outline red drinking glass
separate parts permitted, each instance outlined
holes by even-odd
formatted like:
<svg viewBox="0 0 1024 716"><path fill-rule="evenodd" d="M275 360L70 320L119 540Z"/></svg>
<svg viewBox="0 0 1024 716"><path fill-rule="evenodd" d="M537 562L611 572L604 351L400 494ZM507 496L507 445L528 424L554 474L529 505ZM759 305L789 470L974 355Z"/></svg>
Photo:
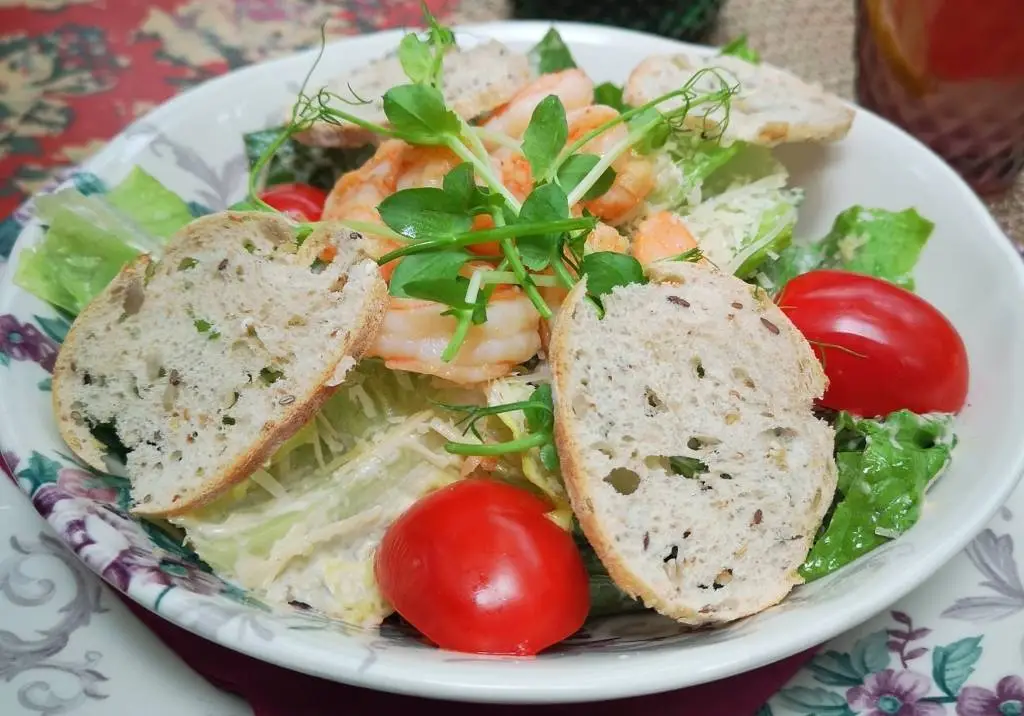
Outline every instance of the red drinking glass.
<svg viewBox="0 0 1024 716"><path fill-rule="evenodd" d="M946 160L979 193L988 194L1005 190L1013 183L1024 165L1024 0L857 0L857 97L860 104L898 124L925 143Z"/></svg>

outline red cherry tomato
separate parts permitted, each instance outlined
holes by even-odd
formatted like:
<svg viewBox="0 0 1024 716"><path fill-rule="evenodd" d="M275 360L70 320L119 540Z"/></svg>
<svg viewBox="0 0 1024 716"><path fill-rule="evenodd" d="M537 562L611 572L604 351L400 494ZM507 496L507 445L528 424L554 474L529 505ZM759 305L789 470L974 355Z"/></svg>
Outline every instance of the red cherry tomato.
<svg viewBox="0 0 1024 716"><path fill-rule="evenodd" d="M317 188L303 184L280 184L268 188L260 193L260 198L271 206L299 221L317 221L321 219L323 209L327 196L325 192Z"/></svg>
<svg viewBox="0 0 1024 716"><path fill-rule="evenodd" d="M404 619L441 648L481 654L533 655L571 635L581 627L589 610L588 574L571 536L544 516L551 507L528 492L491 479L471 479L454 484L425 497L403 514L386 532L376 557L375 572L383 595Z"/></svg>
<svg viewBox="0 0 1024 716"><path fill-rule="evenodd" d="M952 325L938 310L916 295L886 281L869 276L834 270L817 270L795 277L783 289L776 302L811 344L823 365L830 384L820 404L828 408L848 411L862 417L876 417L901 409L917 412L958 412L965 403L968 387L968 359L962 339Z"/></svg>

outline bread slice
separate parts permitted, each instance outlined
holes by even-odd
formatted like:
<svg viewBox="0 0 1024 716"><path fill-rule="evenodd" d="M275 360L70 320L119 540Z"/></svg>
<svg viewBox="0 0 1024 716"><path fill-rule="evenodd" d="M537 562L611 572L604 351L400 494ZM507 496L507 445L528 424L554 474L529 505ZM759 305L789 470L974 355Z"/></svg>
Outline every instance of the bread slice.
<svg viewBox="0 0 1024 716"><path fill-rule="evenodd" d="M467 120L486 114L509 101L516 92L532 80L533 74L526 55L513 51L495 39L467 49L455 48L449 52L443 63L443 93L448 107L458 115ZM392 87L409 83L396 54L372 62L329 84L327 89L350 101L357 97L369 103L345 105L342 109L362 119L387 126L382 99L385 92ZM297 140L312 146L325 147L355 147L378 142L381 137L351 123L337 124L318 122L308 130L296 135Z"/></svg>
<svg viewBox="0 0 1024 716"><path fill-rule="evenodd" d="M347 231L326 226L313 233L296 252L294 226L277 214L226 212L197 219L174 236L159 264L144 256L127 266L75 321L56 360L52 390L55 411L62 436L78 457L103 470L105 450L90 431L97 425L112 426L128 452L126 465L137 513L150 516L178 514L197 507L243 479L268 459L282 442L306 423L371 343L387 305L386 286L376 266ZM316 256L331 244L338 256L325 265Z"/></svg>
<svg viewBox="0 0 1024 716"><path fill-rule="evenodd" d="M588 540L619 587L661 613L691 625L725 622L756 613L780 601L801 580L796 570L805 558L836 489L832 428L812 415L812 401L824 392L825 377L808 343L767 296L732 276L701 265L673 262L659 264L655 282L620 287L602 299L607 314L600 319L581 282L571 293L556 319L550 352L553 379L556 443L573 509Z"/></svg>
<svg viewBox="0 0 1024 716"><path fill-rule="evenodd" d="M807 83L788 72L765 64L753 64L739 58L728 56L706 57L694 54L652 56L640 63L631 73L624 90L624 101L636 107L683 86L700 71L713 68L719 71L718 75L707 73L697 80L695 88L700 94L721 88L723 79L729 86L738 84L738 92L731 99L728 120L723 136L730 140L740 140L769 147L788 142L829 141L841 139L850 131L855 111L837 97L816 86ZM726 116L722 108L709 112L707 105L697 105L686 116L685 125L698 131L718 126ZM658 106L664 111L682 106L682 98L676 98Z"/></svg>

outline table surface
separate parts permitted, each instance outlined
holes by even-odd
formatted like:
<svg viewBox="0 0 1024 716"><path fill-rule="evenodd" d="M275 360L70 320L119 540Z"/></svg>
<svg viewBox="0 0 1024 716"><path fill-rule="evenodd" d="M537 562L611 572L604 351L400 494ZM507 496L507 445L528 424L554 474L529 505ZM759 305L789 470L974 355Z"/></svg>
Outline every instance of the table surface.
<svg viewBox="0 0 1024 716"><path fill-rule="evenodd" d="M0 217L4 217L59 169L81 162L129 122L181 90L236 67L316 43L324 19L332 37L417 23L419 2L408 0L347 0L321 3L275 0L0 0ZM1024 592L1013 544L1024 537L1024 521L1013 518L1024 509L1024 493L1020 490L970 547L919 590L887 612L835 640L762 711L775 716L880 716L898 707L900 716L1003 716L1021 713L1024 694ZM145 703L147 715L233 716L251 713L243 703L210 687L159 644L89 572L68 555L10 482L0 478L0 713L92 715L135 712ZM711 41L722 42L744 32L765 58L848 98L853 94L853 2L843 0L728 0ZM506 18L509 8L502 0L432 0L431 7L450 22L476 22ZM985 202L1012 239L1024 243L1024 179L1009 193ZM8 251L11 238L0 232L0 254Z"/></svg>

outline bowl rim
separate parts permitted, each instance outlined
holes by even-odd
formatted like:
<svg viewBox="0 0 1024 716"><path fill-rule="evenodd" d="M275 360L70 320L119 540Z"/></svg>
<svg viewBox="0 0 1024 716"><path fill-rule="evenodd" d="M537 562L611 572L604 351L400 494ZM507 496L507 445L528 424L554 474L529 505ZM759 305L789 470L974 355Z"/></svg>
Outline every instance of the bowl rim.
<svg viewBox="0 0 1024 716"><path fill-rule="evenodd" d="M684 674L679 668L679 647L585 657L572 682L559 681L566 673L547 658L476 657L450 665L436 663L426 673L403 667L424 667L423 659L399 657L387 668L382 668L392 657L370 651L370 660L346 656L328 664L328 649L300 638L284 639L280 635L272 648L252 637L225 639L210 629L165 611L155 612L180 627L239 652L277 665L341 682L396 693L464 701L504 703L544 703L592 701L643 695L691 686L747 671L809 649L874 616L920 585L965 546L980 531L1016 486L1024 471L1024 445L998 487L988 495L983 507L958 525L940 545L918 555L904 571L898 586L803 627L798 636L779 643L759 639L755 630L750 636L757 648L734 648L731 658L697 664ZM638 31L578 22L504 21L456 26L456 31L467 36L493 37L506 42L534 42L551 27L558 29L569 46L585 41L593 44L640 43L651 48L650 54L674 49L710 54L713 48L673 40ZM165 102L129 125L80 168L116 167L126 163L127 139L137 127L161 120L183 106L216 94L217 88L246 77L253 79L276 68L315 57L318 47L243 67L199 84ZM897 135L901 143L911 143L928 170L952 179L972 220L994 241L1001 238L1001 249L1012 263L1017 293L1024 297L1024 263L981 200L949 166L916 138L870 111L845 102L856 110L856 122L875 125L875 130ZM405 30L396 29L331 40L328 50L351 46L356 54L398 39ZM27 228L38 223L33 217L21 230L0 287L0 307L6 308L20 289L13 286L11 270ZM168 592L165 604L198 609L207 598L178 588ZM156 592L145 586L128 588L127 596L152 612L156 605ZM7 411L0 412L0 444L14 447L12 418ZM9 372L0 372L0 388L9 380ZM538 668L553 670L549 679Z"/></svg>

